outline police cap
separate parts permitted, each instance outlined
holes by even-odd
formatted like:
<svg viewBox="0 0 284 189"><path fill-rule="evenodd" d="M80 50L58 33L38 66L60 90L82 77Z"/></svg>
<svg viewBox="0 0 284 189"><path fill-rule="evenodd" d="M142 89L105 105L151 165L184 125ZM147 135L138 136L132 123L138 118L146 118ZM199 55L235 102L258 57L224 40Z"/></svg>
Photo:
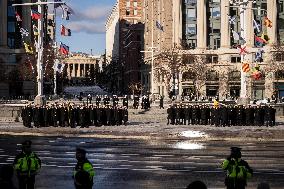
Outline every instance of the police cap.
<svg viewBox="0 0 284 189"><path fill-rule="evenodd" d="M22 146L29 147L31 146L32 142L29 140L27 140L23 142L22 145Z"/></svg>
<svg viewBox="0 0 284 189"><path fill-rule="evenodd" d="M85 155L87 153L86 150L85 150L81 148L76 148L76 152L80 153Z"/></svg>
<svg viewBox="0 0 284 189"><path fill-rule="evenodd" d="M237 147L231 147L231 151L234 152L240 152L241 150L241 148Z"/></svg>

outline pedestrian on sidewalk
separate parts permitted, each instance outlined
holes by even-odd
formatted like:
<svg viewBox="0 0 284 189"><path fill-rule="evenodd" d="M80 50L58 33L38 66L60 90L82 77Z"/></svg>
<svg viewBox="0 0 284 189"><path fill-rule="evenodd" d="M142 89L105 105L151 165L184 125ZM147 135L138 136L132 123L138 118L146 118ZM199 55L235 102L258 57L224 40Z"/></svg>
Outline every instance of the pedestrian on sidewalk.
<svg viewBox="0 0 284 189"><path fill-rule="evenodd" d="M93 167L89 160L86 157L86 150L85 150L81 148L77 148L76 151L76 155L77 163L75 167L73 176L75 188L78 189L92 189L93 183L93 178L95 174Z"/></svg>
<svg viewBox="0 0 284 189"><path fill-rule="evenodd" d="M34 189L35 181L35 176L37 175L41 168L41 161L37 155L36 154L36 153L31 150L31 146L32 142L29 140L22 142L22 149L21 153L17 155L14 161L13 165L15 170L17 174L19 185L19 189Z"/></svg>

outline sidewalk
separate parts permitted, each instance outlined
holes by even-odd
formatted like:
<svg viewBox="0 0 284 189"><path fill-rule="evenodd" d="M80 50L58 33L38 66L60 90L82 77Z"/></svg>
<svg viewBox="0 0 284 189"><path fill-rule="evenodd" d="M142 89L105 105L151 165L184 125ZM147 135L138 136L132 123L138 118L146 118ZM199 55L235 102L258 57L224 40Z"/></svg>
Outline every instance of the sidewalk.
<svg viewBox="0 0 284 189"><path fill-rule="evenodd" d="M159 109L156 107L152 107L151 110L147 111L139 109L138 110L132 109L129 110L129 122L127 126L122 125L120 126L108 126L84 128L63 128L59 127L37 128L26 128L20 122L12 123L0 123L0 135L20 135L43 136L81 137L108 138L135 139L149 140L186 139L190 138L196 141L201 140L217 140L240 141L244 140L249 141L284 141L284 125L280 124L275 127L240 126L228 127L201 126L199 125L167 125L166 114L166 109ZM279 117L278 121L282 121L283 119Z"/></svg>

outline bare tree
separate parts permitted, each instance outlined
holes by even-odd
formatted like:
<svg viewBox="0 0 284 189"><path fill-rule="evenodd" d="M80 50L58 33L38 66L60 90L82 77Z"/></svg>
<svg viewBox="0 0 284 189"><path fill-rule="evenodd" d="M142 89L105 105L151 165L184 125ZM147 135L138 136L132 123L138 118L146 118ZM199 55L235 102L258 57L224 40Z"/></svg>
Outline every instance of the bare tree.
<svg viewBox="0 0 284 189"><path fill-rule="evenodd" d="M182 72L189 72L191 75L192 73L191 78L193 82L195 93L195 94L198 98L202 93L202 89L205 85L206 78L206 74L209 69L211 69L211 66L207 64L207 61L206 56L199 55L185 54L183 56L183 64L180 68L179 70Z"/></svg>
<svg viewBox="0 0 284 189"><path fill-rule="evenodd" d="M163 79L162 82L164 82L166 86L166 89L170 94L171 90L171 86L172 84L174 88L175 86L175 81L178 77L178 75L182 69L188 66L186 65L190 62L194 62L196 61L196 57L192 54L188 53L184 54L182 50L183 50L183 47L179 47L175 44L173 48L164 50L157 55L154 67L154 72L155 80L161 76L159 75L163 75ZM171 81L173 82L171 85Z"/></svg>

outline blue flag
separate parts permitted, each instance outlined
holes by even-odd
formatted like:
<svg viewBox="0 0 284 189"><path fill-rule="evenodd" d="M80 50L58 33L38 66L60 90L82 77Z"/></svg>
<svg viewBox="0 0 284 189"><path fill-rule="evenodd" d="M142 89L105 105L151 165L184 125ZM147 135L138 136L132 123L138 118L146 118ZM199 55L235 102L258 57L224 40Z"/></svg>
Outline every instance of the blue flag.
<svg viewBox="0 0 284 189"><path fill-rule="evenodd" d="M157 21L156 22L156 27L160 30L164 32L163 26Z"/></svg>

